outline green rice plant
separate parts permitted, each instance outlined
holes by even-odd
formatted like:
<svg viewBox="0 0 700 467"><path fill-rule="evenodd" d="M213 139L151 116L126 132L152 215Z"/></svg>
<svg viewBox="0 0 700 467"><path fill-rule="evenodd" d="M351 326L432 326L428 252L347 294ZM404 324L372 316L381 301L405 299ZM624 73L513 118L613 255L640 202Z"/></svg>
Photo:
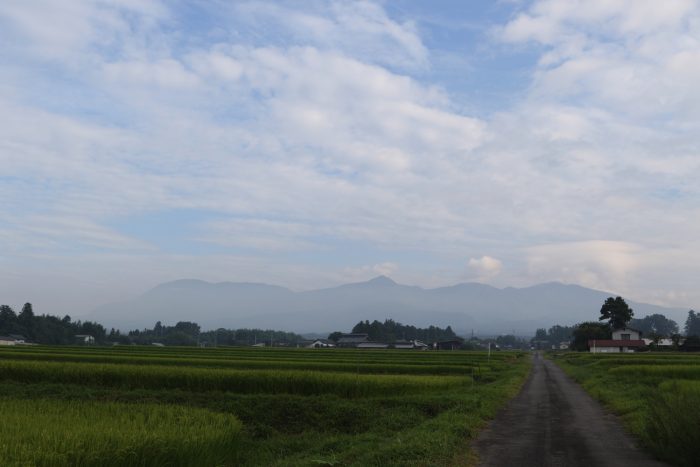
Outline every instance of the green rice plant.
<svg viewBox="0 0 700 467"><path fill-rule="evenodd" d="M29 404L44 401L49 404L118 403L127 412L131 407L159 405L190 410L196 407L211 415L234 416L245 425L222 462L198 461L181 454L178 461L152 457L140 465L303 465L335 464L340 465L462 465L469 456L469 439L523 383L530 361L520 352L501 352L490 357L484 352L416 352L396 350L369 351L350 349L219 348L215 349L138 347L38 347L0 349L0 400L22 400ZM115 457L115 465L139 465L139 461ZM41 464L37 461L19 465L66 465L53 458ZM92 415L96 426L111 416L106 412ZM28 446L42 446L41 441L33 437ZM92 465L72 458L69 465ZM167 419L166 425L180 423L175 419ZM0 465L13 465L0 459ZM82 450L90 453L88 444Z"/></svg>
<svg viewBox="0 0 700 467"><path fill-rule="evenodd" d="M615 375L622 377L630 377L643 378L648 381L653 380L655 381L661 379L665 380L670 379L700 379L700 363L695 365L679 364L657 365L629 365L621 366L609 369L609 373Z"/></svg>
<svg viewBox="0 0 700 467"><path fill-rule="evenodd" d="M238 457L237 441L241 434L242 424L234 416L211 412L207 410L170 405L103 403L84 401L79 403L53 400L28 400L2 399L0 405L3 422L0 426L0 464L4 466L140 466L161 465L184 466L207 465L235 465Z"/></svg>
<svg viewBox="0 0 700 467"><path fill-rule="evenodd" d="M698 427L699 419L697 409L700 405L700 381L666 381L659 386L659 391L648 408L646 427L643 438L646 445L659 456L678 466L696 466L700 457L700 431Z"/></svg>
<svg viewBox="0 0 700 467"><path fill-rule="evenodd" d="M61 383L130 388L178 389L197 392L218 390L245 393L283 393L309 395L330 393L345 397L359 397L392 394L407 394L416 392L445 390L455 387L465 386L471 382L471 377L443 376L438 377L394 375L357 375L346 373L302 371L248 370L231 370L172 367L167 366L109 365L89 363L66 363L23 361L0 361L0 379L32 383Z"/></svg>
<svg viewBox="0 0 700 467"><path fill-rule="evenodd" d="M471 374L473 368L479 367L479 371L488 371L490 366L464 362L460 364L434 364L430 363L417 365L406 363L389 363L334 361L316 361L309 358L292 360L266 359L268 360L241 358L234 359L212 358L187 358L165 357L112 355L87 353L39 353L17 352L15 353L0 353L0 360L21 360L71 362L105 363L143 365L164 365L221 368L256 369L309 370L322 371L349 372L367 374L405 374L462 375Z"/></svg>

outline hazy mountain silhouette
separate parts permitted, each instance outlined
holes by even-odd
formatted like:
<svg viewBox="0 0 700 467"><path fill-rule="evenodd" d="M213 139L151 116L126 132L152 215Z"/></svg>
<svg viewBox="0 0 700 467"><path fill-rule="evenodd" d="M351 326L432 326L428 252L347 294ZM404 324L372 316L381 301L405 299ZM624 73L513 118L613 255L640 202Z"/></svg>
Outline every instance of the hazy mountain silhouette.
<svg viewBox="0 0 700 467"><path fill-rule="evenodd" d="M134 300L102 306L86 317L108 326L125 330L153 326L157 320L169 325L184 320L198 322L203 329L257 327L303 332L347 331L359 321L390 318L403 323L419 326L436 325L443 326L450 325L460 333L495 334L502 333L533 334L537 327L548 327L554 324L568 325L587 320L597 320L602 302L613 293L554 282L523 288L499 288L477 283L467 283L432 289L401 285L383 275L366 282L347 284L331 288L302 292L294 292L283 287L256 283L213 283L190 279L174 281L159 285ZM688 311L628 301L638 318L658 312L682 324Z"/></svg>

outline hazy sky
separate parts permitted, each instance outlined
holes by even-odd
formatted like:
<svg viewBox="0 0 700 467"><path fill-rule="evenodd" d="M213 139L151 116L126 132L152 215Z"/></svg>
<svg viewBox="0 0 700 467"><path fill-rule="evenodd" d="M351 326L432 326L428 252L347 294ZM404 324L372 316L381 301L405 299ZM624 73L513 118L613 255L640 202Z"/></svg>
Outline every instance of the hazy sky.
<svg viewBox="0 0 700 467"><path fill-rule="evenodd" d="M519 286L554 280L619 292L635 300L686 307L700 307L700 2L692 0L392 1L278 1L3 0L0 4L0 302L18 306L30 300L38 312L81 314L99 304L132 297L161 282L190 276L212 281L260 281L305 290L387 274L399 282L429 287L467 281Z"/></svg>

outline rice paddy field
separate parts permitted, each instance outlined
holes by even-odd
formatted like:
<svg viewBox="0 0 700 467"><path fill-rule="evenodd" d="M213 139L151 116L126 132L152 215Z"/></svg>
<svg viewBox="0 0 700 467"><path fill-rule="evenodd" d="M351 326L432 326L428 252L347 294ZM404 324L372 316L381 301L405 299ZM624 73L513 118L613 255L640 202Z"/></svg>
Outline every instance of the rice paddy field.
<svg viewBox="0 0 700 467"><path fill-rule="evenodd" d="M685 353L664 353L613 354L565 353L552 355L553 359L591 394L614 412L621 416L627 427L643 446L660 459L677 466L700 466L700 355Z"/></svg>
<svg viewBox="0 0 700 467"><path fill-rule="evenodd" d="M520 389L531 363L526 354L514 352L483 353L479 352L333 349L136 347L31 347L0 347L0 466L129 466L388 465L464 465L474 461L469 449L470 441L489 418Z"/></svg>

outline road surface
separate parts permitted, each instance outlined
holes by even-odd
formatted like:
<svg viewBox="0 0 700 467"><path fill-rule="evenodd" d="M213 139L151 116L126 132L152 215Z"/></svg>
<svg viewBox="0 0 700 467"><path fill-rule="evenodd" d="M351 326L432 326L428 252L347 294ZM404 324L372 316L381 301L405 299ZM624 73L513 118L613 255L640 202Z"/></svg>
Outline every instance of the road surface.
<svg viewBox="0 0 700 467"><path fill-rule="evenodd" d="M487 467L542 467L546 466L597 467L657 467L666 465L653 459L636 447L631 437L625 432L616 416L607 412L557 366L535 353L532 371L520 394L507 405L480 435L475 442L475 448L480 460L479 465Z"/></svg>

